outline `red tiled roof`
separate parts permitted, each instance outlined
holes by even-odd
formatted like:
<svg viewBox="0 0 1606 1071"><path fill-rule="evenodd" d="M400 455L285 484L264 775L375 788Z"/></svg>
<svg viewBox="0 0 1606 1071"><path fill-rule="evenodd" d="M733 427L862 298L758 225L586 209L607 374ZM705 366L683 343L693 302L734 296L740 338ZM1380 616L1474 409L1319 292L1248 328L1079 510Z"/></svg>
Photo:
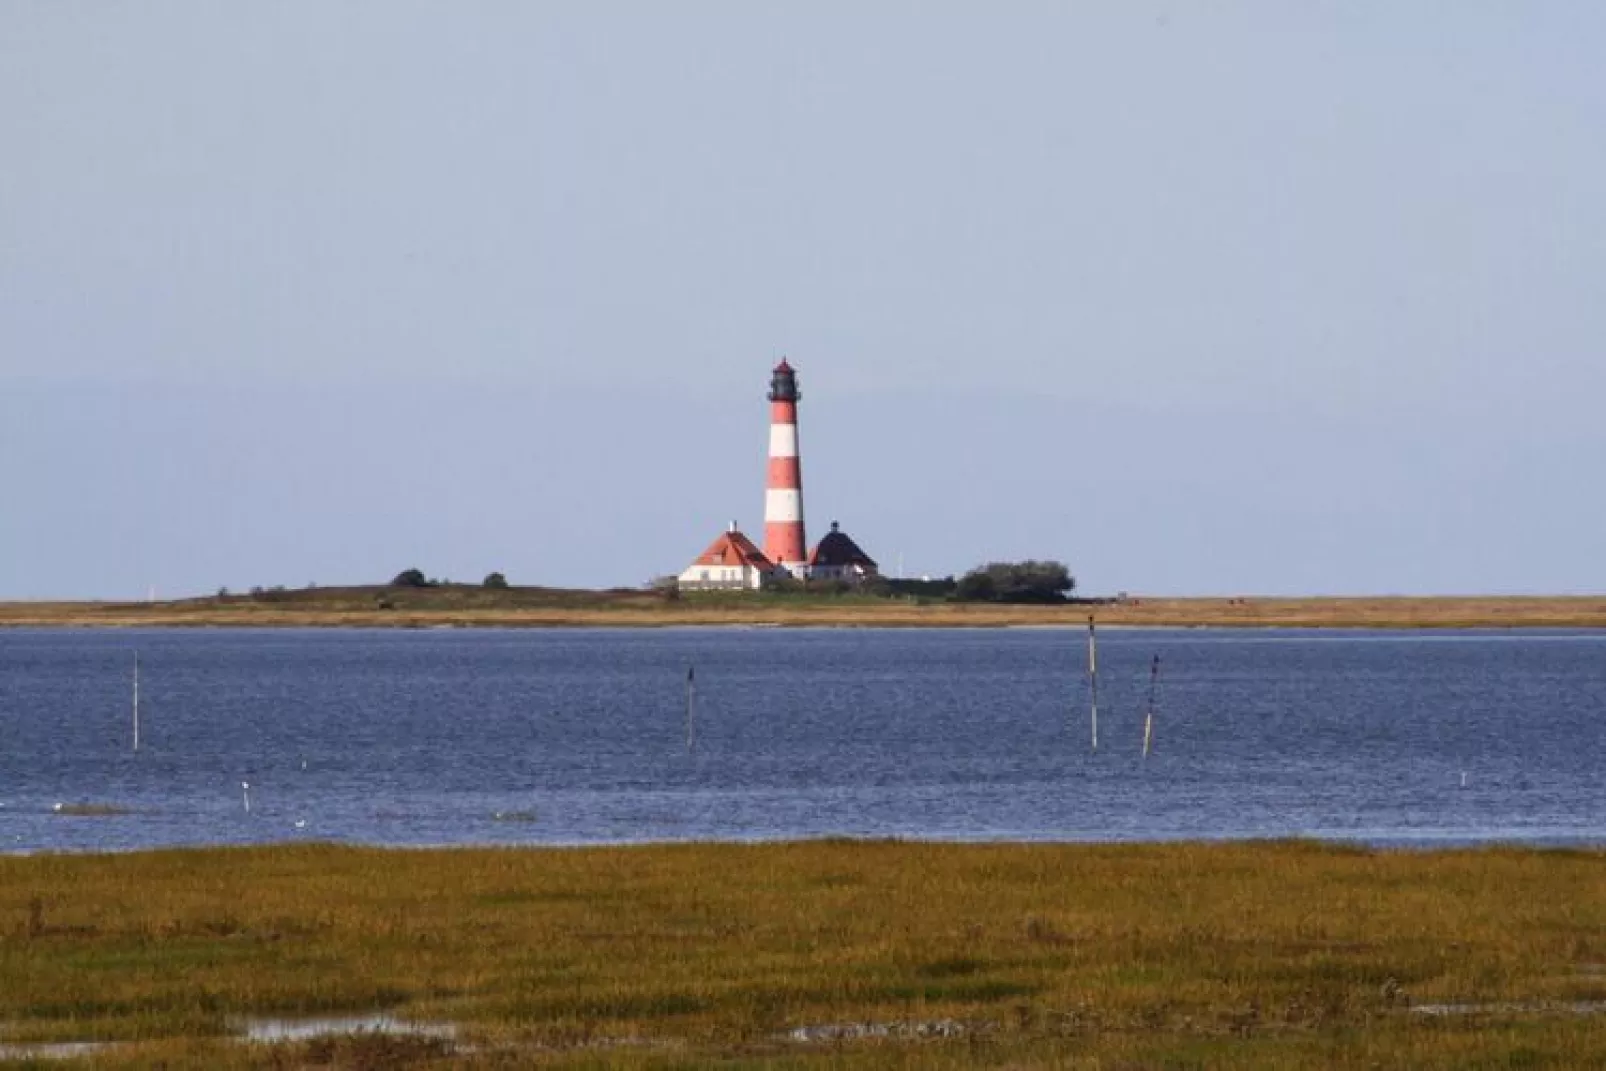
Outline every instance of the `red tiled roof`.
<svg viewBox="0 0 1606 1071"><path fill-rule="evenodd" d="M772 570L774 566L751 540L739 531L732 530L722 534L694 561L694 565L721 566L733 566L748 565L763 571Z"/></svg>

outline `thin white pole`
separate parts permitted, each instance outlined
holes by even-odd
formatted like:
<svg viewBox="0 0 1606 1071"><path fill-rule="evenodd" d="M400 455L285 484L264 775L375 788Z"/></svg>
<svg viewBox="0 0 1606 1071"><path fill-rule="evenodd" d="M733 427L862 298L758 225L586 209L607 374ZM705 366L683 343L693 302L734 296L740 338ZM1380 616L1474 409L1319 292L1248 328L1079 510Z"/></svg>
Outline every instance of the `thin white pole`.
<svg viewBox="0 0 1606 1071"><path fill-rule="evenodd" d="M140 696L139 692L140 676L140 668L139 655L136 649L134 656L132 687L132 748L134 752L138 752L140 748Z"/></svg>
<svg viewBox="0 0 1606 1071"><path fill-rule="evenodd" d="M1092 750L1096 752L1098 748L1098 686L1096 652L1096 630L1094 618L1091 614L1088 619L1088 668L1090 695L1091 740Z"/></svg>
<svg viewBox="0 0 1606 1071"><path fill-rule="evenodd" d="M1152 742L1157 683L1160 664L1160 658L1157 653L1152 660L1148 705L1145 721L1143 751L1143 756L1146 760L1150 753Z"/></svg>
<svg viewBox="0 0 1606 1071"><path fill-rule="evenodd" d="M695 674L694 667L688 667L686 682L686 714L685 718L686 746L688 754L693 753L695 749Z"/></svg>
<svg viewBox="0 0 1606 1071"><path fill-rule="evenodd" d="M249 790L250 789L249 782L242 781L243 805L245 813L249 814L251 810Z"/></svg>

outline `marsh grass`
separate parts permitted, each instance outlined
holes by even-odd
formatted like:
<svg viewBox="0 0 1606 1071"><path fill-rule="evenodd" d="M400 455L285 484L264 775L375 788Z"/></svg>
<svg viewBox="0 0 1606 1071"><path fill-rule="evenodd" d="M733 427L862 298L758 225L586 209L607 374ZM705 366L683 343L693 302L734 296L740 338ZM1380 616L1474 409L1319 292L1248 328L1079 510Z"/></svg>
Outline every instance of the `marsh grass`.
<svg viewBox="0 0 1606 1071"><path fill-rule="evenodd" d="M956 845L828 840L786 844L396 851L316 845L0 859L0 1041L117 1040L133 1044L97 1055L98 1065L305 1066L521 1065L528 1060L595 1066L815 1065L852 1067L1005 1065L1258 1066L1606 1066L1606 1025L1599 1016L1493 1015L1470 1022L1409 1014L1411 1002L1537 1004L1601 999L1606 983L1606 857L1597 852L1500 849L1413 854L1287 843L1096 846ZM448 1053L438 1039L331 1040L316 1046L243 1046L226 1039L231 1019L375 1013L458 1023L465 1048ZM798 1026L844 1023L920 1024L944 1019L966 1025L959 1037L922 1038L906 1027L887 1037L804 1046L785 1039Z"/></svg>

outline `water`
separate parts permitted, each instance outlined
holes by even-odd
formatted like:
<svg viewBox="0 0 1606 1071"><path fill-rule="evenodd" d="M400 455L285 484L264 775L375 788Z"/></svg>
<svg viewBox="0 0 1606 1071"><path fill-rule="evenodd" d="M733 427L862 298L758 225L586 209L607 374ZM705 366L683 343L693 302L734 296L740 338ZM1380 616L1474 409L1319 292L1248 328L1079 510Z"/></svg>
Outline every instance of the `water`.
<svg viewBox="0 0 1606 1071"><path fill-rule="evenodd" d="M1606 842L1606 633L1438 633L1101 630L1101 751L1089 754L1083 635L1058 630L676 630L478 631L0 631L0 851L89 850L310 839L397 845L619 842L849 835L955 839L1124 840L1306 836L1394 844ZM1155 652L1164 660L1153 756L1140 757L1148 665ZM142 751L130 751L130 678L135 647L141 655ZM695 755L685 750L685 672L695 664L699 697ZM57 814L55 804L104 806L114 814Z"/></svg>

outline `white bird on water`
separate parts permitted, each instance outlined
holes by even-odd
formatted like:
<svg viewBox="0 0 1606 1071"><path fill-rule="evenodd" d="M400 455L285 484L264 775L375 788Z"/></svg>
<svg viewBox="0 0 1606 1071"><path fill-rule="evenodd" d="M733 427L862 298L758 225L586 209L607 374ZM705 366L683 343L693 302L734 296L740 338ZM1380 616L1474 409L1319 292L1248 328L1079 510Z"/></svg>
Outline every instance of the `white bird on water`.
<svg viewBox="0 0 1606 1071"><path fill-rule="evenodd" d="M242 781L243 804L245 813L249 814L251 809L249 791L250 787L249 782Z"/></svg>

